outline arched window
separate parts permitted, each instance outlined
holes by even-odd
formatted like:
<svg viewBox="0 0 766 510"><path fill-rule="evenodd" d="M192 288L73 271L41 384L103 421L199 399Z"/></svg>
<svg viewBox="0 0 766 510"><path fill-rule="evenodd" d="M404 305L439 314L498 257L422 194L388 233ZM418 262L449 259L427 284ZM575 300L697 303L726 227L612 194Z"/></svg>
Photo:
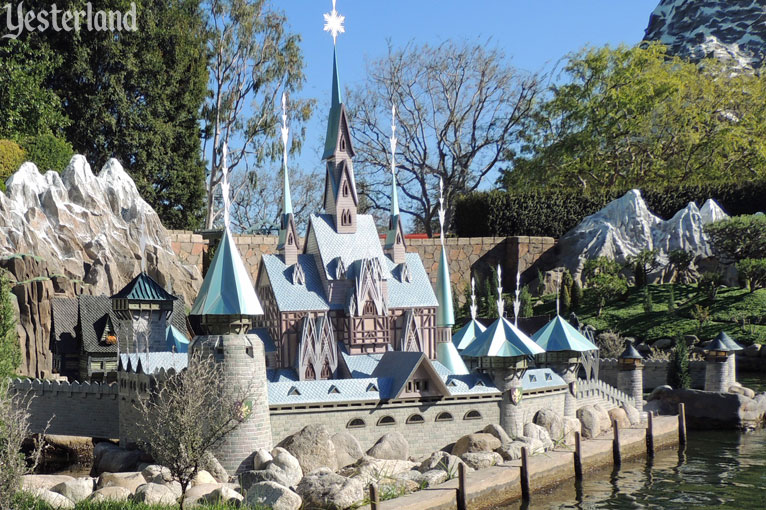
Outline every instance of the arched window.
<svg viewBox="0 0 766 510"><path fill-rule="evenodd" d="M293 236L291 232L289 235L288 233L288 245L292 245L293 243Z"/></svg>
<svg viewBox="0 0 766 510"><path fill-rule="evenodd" d="M407 424L421 424L425 422L425 421L422 415L418 414L414 414L410 416L409 416L406 421Z"/></svg>
<svg viewBox="0 0 766 510"><path fill-rule="evenodd" d="M396 421L395 420L392 416L383 416L378 420L377 425L380 426L386 426L395 425Z"/></svg>
<svg viewBox="0 0 766 510"><path fill-rule="evenodd" d="M328 359L325 359L324 362L320 376L321 379L325 380L330 378L332 374Z"/></svg>
<svg viewBox="0 0 766 510"><path fill-rule="evenodd" d="M316 375L314 369L312 365L308 365L306 368L305 373L305 379L308 380L314 380L316 379Z"/></svg>
<svg viewBox="0 0 766 510"><path fill-rule="evenodd" d="M344 181L342 191L342 193L344 197L348 197L349 195L349 188L348 181Z"/></svg>
<svg viewBox="0 0 766 510"><path fill-rule="evenodd" d="M341 224L345 226L350 225L351 225L351 214L349 210L343 210L341 216Z"/></svg>
<svg viewBox="0 0 766 510"><path fill-rule="evenodd" d="M341 151L345 151L346 149L346 143L345 138L341 138L340 143L340 149Z"/></svg>
<svg viewBox="0 0 766 510"><path fill-rule="evenodd" d="M452 414L448 412L442 412L437 415L435 420L436 422L440 422L453 421L453 418L454 419Z"/></svg>
<svg viewBox="0 0 766 510"><path fill-rule="evenodd" d="M363 311L363 315L375 315L376 311L374 302L371 300L367 300L364 305Z"/></svg>
<svg viewBox="0 0 766 510"><path fill-rule="evenodd" d="M354 418L347 423L346 428L362 428L366 426L366 424L364 420L359 418Z"/></svg>
<svg viewBox="0 0 766 510"><path fill-rule="evenodd" d="M475 410L470 410L472 411L469 411L465 414L463 419L466 420L477 420L482 418L482 416L479 412Z"/></svg>

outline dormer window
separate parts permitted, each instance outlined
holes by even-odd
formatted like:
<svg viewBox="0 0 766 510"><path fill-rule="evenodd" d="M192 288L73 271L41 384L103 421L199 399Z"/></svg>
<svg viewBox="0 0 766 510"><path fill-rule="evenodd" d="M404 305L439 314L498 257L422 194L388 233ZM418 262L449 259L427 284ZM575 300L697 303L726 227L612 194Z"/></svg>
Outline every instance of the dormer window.
<svg viewBox="0 0 766 510"><path fill-rule="evenodd" d="M351 218L351 214L349 210L343 210L342 214L341 215L341 225L346 226L350 226L352 223Z"/></svg>

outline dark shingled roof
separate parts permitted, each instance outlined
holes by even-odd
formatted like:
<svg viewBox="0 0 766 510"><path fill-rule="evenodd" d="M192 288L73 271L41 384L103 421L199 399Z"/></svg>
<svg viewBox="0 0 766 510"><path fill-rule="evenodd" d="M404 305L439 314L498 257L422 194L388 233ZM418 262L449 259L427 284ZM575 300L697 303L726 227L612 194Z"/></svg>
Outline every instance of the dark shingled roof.
<svg viewBox="0 0 766 510"><path fill-rule="evenodd" d="M78 352L77 337L76 329L78 317L78 303L77 298L56 297L51 300L52 320L52 337L53 347L58 354L72 354Z"/></svg>
<svg viewBox="0 0 766 510"><path fill-rule="evenodd" d="M106 345L101 343L100 339L107 322L107 317L110 318L115 328L119 328L119 320L112 310L112 304L110 296L100 295L96 296L82 295L79 298L79 305L80 324L84 351L90 353L114 353L116 358L117 349L117 345ZM119 335L120 331L115 332Z"/></svg>
<svg viewBox="0 0 766 510"><path fill-rule="evenodd" d="M176 300L177 298L169 293L158 283L147 274L143 272L138 275L120 291L113 296L113 298L129 299L139 301L167 301Z"/></svg>

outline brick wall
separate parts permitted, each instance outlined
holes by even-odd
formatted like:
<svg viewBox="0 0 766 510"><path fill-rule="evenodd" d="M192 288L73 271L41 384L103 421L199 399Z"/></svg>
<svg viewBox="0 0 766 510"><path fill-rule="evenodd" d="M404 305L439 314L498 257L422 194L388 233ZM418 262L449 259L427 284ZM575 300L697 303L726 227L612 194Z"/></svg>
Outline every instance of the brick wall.
<svg viewBox="0 0 766 510"><path fill-rule="evenodd" d="M662 360L647 360L644 362L643 379L643 388L645 392L650 391L659 386L665 385L670 362ZM618 387L618 376L619 368L617 359L601 359L599 367L599 379L604 381L613 386ZM704 388L705 378L705 362L698 360L696 361L690 361L689 366L692 383L692 388L700 389Z"/></svg>
<svg viewBox="0 0 766 510"><path fill-rule="evenodd" d="M521 270L523 281L530 281L536 277L535 264L539 262L549 266L555 258L555 239L546 237L523 237L447 238L445 242L450 263L450 273L454 290L460 303L464 302L464 289L470 284L471 272L484 277L494 271L498 264L502 265L504 277L504 288L511 290L514 286L517 268ZM254 281L262 254L276 254L277 236L249 235L237 235L235 240L245 263L249 268L251 276ZM176 231L170 230L170 234L172 247L183 263L196 265L202 270L204 254L207 250L208 242L201 235L186 231ZM436 281L440 249L441 245L439 239L408 239L407 244L407 251L419 254L432 281Z"/></svg>
<svg viewBox="0 0 766 510"><path fill-rule="evenodd" d="M29 402L30 420L30 433L42 433L49 422L47 433L51 434L109 438L117 437L119 433L118 388L116 384L106 385L95 383L72 383L66 382L16 379L12 382L11 390L16 396Z"/></svg>

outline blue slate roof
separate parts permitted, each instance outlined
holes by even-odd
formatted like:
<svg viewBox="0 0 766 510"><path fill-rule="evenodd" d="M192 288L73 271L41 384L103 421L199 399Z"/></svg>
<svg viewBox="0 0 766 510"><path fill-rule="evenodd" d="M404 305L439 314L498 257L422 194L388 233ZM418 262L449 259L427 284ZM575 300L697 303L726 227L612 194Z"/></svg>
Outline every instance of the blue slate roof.
<svg viewBox="0 0 766 510"><path fill-rule="evenodd" d="M445 383L451 395L455 396L464 395L493 394L500 393L495 386L490 377L485 374L480 374L475 372L467 374L454 374L450 369L446 367L438 361L431 361L434 368Z"/></svg>
<svg viewBox="0 0 766 510"><path fill-rule="evenodd" d="M138 301L173 301L178 298L172 295L168 292L158 283L145 272L142 272L112 297L120 299L126 299Z"/></svg>
<svg viewBox="0 0 766 510"><path fill-rule="evenodd" d="M178 372L184 369L188 366L188 354L184 353L160 352L148 353L121 353L119 362L121 369L127 372L136 372L140 371L146 374L154 374L158 372L162 369L167 370L173 369Z"/></svg>
<svg viewBox="0 0 766 510"><path fill-rule="evenodd" d="M547 351L553 352L560 351L572 351L583 352L597 350L599 349L577 330L561 317L557 316L532 336L532 339L541 347Z"/></svg>
<svg viewBox="0 0 766 510"><path fill-rule="evenodd" d="M523 390L529 391L555 387L567 386L564 380L550 368L540 368L538 369L530 369L526 371L522 380L522 386Z"/></svg>
<svg viewBox="0 0 766 510"><path fill-rule="evenodd" d="M740 351L744 349L726 333L722 331L716 338L716 340L720 340L730 351Z"/></svg>
<svg viewBox="0 0 766 510"><path fill-rule="evenodd" d="M453 343L449 342L441 342L436 345L437 355L437 360L446 367L454 374L463 375L467 375L469 371Z"/></svg>
<svg viewBox="0 0 766 510"><path fill-rule="evenodd" d="M266 369L267 381L270 383L274 382L297 381L298 377L296 373L293 369Z"/></svg>
<svg viewBox="0 0 766 510"><path fill-rule="evenodd" d="M350 355L345 352L341 352L342 357L351 374L352 377L370 377L377 366L377 365L384 354L370 354Z"/></svg>
<svg viewBox="0 0 766 510"><path fill-rule="evenodd" d="M439 305L428 275L418 253L406 253L405 260L410 272L411 278L410 282L402 281L399 276L399 269L393 271L397 265L387 258L385 267L392 273L392 277L388 279L388 308L434 307Z"/></svg>
<svg viewBox="0 0 766 510"><path fill-rule="evenodd" d="M280 311L326 311L330 309L324 295L324 290L313 255L304 254L298 255L297 263L303 270L305 277L305 285L294 285L292 278L293 266L286 266L281 256L263 254L262 259L263 267L267 272L278 307Z"/></svg>
<svg viewBox="0 0 766 510"><path fill-rule="evenodd" d="M461 353L463 357L504 357L531 356L544 353L544 349L537 344L505 318L499 318L482 333Z"/></svg>
<svg viewBox="0 0 766 510"><path fill-rule="evenodd" d="M276 347L267 329L265 328L256 328L248 331L248 335L252 335L256 336L263 342L264 346L264 351L267 353L276 351Z"/></svg>
<svg viewBox="0 0 766 510"><path fill-rule="evenodd" d="M270 405L293 405L311 403L358 402L374 402L384 399L392 398L392 380L388 378L361 378L357 379L322 380L316 381L290 381L272 382L268 384L268 396Z"/></svg>
<svg viewBox="0 0 766 510"><path fill-rule="evenodd" d="M453 343L459 352L467 348L475 339L478 335L486 330L485 326L475 319L472 319L467 323L454 334L452 338Z"/></svg>
<svg viewBox="0 0 766 510"><path fill-rule="evenodd" d="M448 396L450 391L445 387L443 382L424 353L420 352L389 351L384 353L371 375L373 377L387 377L392 379L392 393L396 399L402 392L408 379L410 379L419 367L424 366L427 371L433 371L433 375L439 391Z"/></svg>

